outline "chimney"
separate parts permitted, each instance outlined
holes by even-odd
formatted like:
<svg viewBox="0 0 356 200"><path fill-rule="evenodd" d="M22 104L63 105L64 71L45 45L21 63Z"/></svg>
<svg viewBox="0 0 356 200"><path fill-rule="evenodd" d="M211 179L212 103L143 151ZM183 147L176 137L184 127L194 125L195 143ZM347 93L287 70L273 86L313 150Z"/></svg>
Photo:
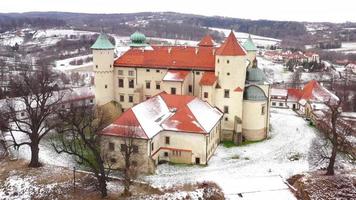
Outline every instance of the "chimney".
<svg viewBox="0 0 356 200"><path fill-rule="evenodd" d="M199 50L199 48L197 46L195 49L195 54L198 54Z"/></svg>
<svg viewBox="0 0 356 200"><path fill-rule="evenodd" d="M172 49L170 46L168 49L168 53L170 54Z"/></svg>

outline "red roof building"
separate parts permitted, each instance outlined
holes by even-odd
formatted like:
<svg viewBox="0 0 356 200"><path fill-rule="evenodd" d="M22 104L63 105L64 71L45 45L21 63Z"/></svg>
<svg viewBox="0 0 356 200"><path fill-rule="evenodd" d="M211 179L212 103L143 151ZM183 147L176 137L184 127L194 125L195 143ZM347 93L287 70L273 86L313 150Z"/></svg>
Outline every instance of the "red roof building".
<svg viewBox="0 0 356 200"><path fill-rule="evenodd" d="M245 56L246 54L245 50L244 50L238 42L237 39L234 34L232 30L231 32L227 38L222 45L218 48L216 53L217 55L226 56Z"/></svg>
<svg viewBox="0 0 356 200"><path fill-rule="evenodd" d="M214 84L217 80L217 75L216 77L214 72L204 72L204 73L199 83L201 85L211 86L214 85Z"/></svg>

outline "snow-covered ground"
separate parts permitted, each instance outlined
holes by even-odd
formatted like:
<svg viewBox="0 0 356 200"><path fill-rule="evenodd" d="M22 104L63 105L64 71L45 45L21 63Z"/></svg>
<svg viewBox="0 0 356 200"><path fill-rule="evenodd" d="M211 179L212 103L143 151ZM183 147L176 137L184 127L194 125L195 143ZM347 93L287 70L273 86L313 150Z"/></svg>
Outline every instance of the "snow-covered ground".
<svg viewBox="0 0 356 200"><path fill-rule="evenodd" d="M352 54L350 53L356 54L356 43L354 42L343 42L341 46L341 48L333 49L328 49L328 51L334 51L347 54Z"/></svg>
<svg viewBox="0 0 356 200"><path fill-rule="evenodd" d="M254 42L257 46L270 46L279 44L281 41L281 40L273 38L265 37L251 34L251 36ZM234 33L239 40L241 41L239 42L244 42L249 36L249 34L247 33L239 32L235 32L234 30ZM228 35L231 31L230 29L214 28L209 28L209 29L221 32L226 36L228 36Z"/></svg>
<svg viewBox="0 0 356 200"><path fill-rule="evenodd" d="M93 63L94 62L85 62L86 59L92 57L92 55L82 55L84 56L79 56L66 59L60 60L55 61L55 69L61 71L66 71L77 70L82 68L89 69L89 71L92 71ZM82 60L84 61L82 65L71 65L70 62L76 60Z"/></svg>
<svg viewBox="0 0 356 200"><path fill-rule="evenodd" d="M230 148L226 148L220 145L209 162L208 166L180 166L165 164L159 165L155 175L145 177L144 179L149 182L158 187L165 187L180 184L199 181L212 181L217 183L223 190L227 197L236 198L239 192L250 199L257 199L263 195L269 195L274 197L274 199L295 199L289 191L283 179L295 174L307 171L314 167L309 165L308 158L309 153L313 147L311 145L313 140L319 139L315 129L309 126L307 122L298 116L292 110L272 109L271 120L272 129L267 140L261 142L244 146Z"/></svg>
<svg viewBox="0 0 356 200"><path fill-rule="evenodd" d="M271 83L287 83L291 81L292 73L292 72L286 70L284 66L281 64L277 63L273 63L273 62L262 57L257 57L258 65L260 69L264 70L267 80ZM329 75L320 73L321 72L313 72L307 73L303 72L301 78L302 82L307 82L314 79L317 80L329 80L331 77Z"/></svg>

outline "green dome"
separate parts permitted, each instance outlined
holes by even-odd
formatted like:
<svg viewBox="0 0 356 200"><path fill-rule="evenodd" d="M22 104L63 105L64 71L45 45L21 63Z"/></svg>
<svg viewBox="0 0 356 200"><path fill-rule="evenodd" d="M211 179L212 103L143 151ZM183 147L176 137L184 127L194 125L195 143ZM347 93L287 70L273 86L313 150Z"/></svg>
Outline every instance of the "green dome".
<svg viewBox="0 0 356 200"><path fill-rule="evenodd" d="M110 42L106 34L102 33L98 36L98 37L96 41L91 47L91 49L114 49L114 45Z"/></svg>
<svg viewBox="0 0 356 200"><path fill-rule="evenodd" d="M254 82L263 83L266 79L263 71L260 69L256 67L251 67L253 68L249 68L247 69L246 80L249 82Z"/></svg>
<svg viewBox="0 0 356 200"><path fill-rule="evenodd" d="M243 95L244 100L261 101L266 101L267 99L267 98L263 90L260 88L256 86L253 85L245 88L244 97Z"/></svg>
<svg viewBox="0 0 356 200"><path fill-rule="evenodd" d="M137 31L130 36L131 42L131 46L145 46L145 43L146 39L145 35Z"/></svg>

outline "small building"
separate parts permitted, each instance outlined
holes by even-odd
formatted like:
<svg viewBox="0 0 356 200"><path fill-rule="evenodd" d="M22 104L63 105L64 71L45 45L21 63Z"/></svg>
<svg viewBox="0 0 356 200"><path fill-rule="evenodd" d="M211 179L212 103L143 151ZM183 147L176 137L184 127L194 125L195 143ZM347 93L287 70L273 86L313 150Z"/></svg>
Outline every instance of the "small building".
<svg viewBox="0 0 356 200"><path fill-rule="evenodd" d="M287 89L273 88L271 90L271 107L282 108L288 108L287 102L288 96L288 91Z"/></svg>
<svg viewBox="0 0 356 200"><path fill-rule="evenodd" d="M166 162L192 164L201 164L206 165L216 149L221 140L221 121L223 114L217 107L213 107L208 103L193 96L168 94L162 91L161 93L146 100L128 109L111 124L102 131L103 136L101 141L102 153L108 156L114 168L118 169L123 168L124 162L123 156L121 152L126 148L126 141L131 138L135 149L132 161L135 165L140 166L140 171L147 173L152 173L159 162Z"/></svg>

